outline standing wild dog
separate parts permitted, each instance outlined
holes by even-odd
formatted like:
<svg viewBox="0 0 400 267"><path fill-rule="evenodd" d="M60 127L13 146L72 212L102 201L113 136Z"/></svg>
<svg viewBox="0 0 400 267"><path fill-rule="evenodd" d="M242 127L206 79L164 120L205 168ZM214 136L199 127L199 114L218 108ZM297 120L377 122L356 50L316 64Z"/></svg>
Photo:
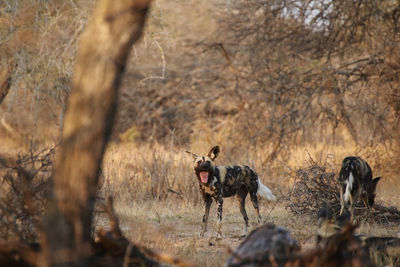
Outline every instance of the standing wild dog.
<svg viewBox="0 0 400 267"><path fill-rule="evenodd" d="M207 224L210 207L212 203L212 197L218 203L218 215L217 238L221 238L222 215L223 197L230 197L236 195L239 205L240 211L243 217L244 221L243 235L247 235L248 221L247 214L245 208L245 198L249 192L250 197L258 217L258 222L261 224L262 220L259 209L257 194L269 200L275 200L275 197L272 193L269 188L262 184L257 175L249 166L244 165L222 166L217 166L213 163L220 151L219 146L214 146L206 156L199 156L191 152L187 151L194 159L194 170L199 182L200 191L203 197L205 205L205 213L203 217L203 223L200 235L203 236L207 229Z"/></svg>
<svg viewBox="0 0 400 267"><path fill-rule="evenodd" d="M346 157L343 161L339 176L339 180L341 188L340 191L341 209L340 214L342 214L345 208L348 209L350 205L351 218L354 218L354 205L360 196L365 206L368 208L374 205L375 199L375 193L377 184L381 177L378 177L372 180L372 172L370 167L367 162L359 157Z"/></svg>

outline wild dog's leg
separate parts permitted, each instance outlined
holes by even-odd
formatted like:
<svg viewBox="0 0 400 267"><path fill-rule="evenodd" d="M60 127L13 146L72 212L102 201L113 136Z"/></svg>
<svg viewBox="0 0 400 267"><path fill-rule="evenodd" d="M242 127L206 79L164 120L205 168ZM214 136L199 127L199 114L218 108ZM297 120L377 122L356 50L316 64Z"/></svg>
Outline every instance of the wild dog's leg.
<svg viewBox="0 0 400 267"><path fill-rule="evenodd" d="M203 194L203 197L205 205L205 213L203 217L203 223L202 228L200 234L200 236L204 236L204 233L207 232L207 224L209 215L210 207L212 203L212 200L211 196L207 194Z"/></svg>
<svg viewBox="0 0 400 267"><path fill-rule="evenodd" d="M350 204L350 209L351 219L352 223L354 219L354 203L353 201L355 200L351 194L350 196L350 202L349 200Z"/></svg>
<svg viewBox="0 0 400 267"><path fill-rule="evenodd" d="M354 221L354 215L355 205L358 199L360 198L361 194L361 187L358 187L357 189L350 194L350 207L351 221Z"/></svg>
<svg viewBox="0 0 400 267"><path fill-rule="evenodd" d="M242 234L242 236L246 236L247 235L248 223L248 217L245 208L245 201L247 194L248 194L247 189L240 189L236 195L238 202L241 214L242 214L244 221L244 226Z"/></svg>
<svg viewBox="0 0 400 267"><path fill-rule="evenodd" d="M260 214L259 208L258 199L256 192L250 192L250 197L254 208L258 217L258 223L261 224L262 222L262 218Z"/></svg>
<svg viewBox="0 0 400 267"><path fill-rule="evenodd" d="M360 187L354 191L352 191L349 197L349 200L351 220L353 222L355 217L354 216L355 204L357 201L359 197L361 192Z"/></svg>
<svg viewBox="0 0 400 267"><path fill-rule="evenodd" d="M223 199L222 194L219 194L218 198L216 198L216 201L218 205L218 213L217 230L217 239L221 239L222 238L222 234L221 230L222 226L222 215Z"/></svg>
<svg viewBox="0 0 400 267"><path fill-rule="evenodd" d="M365 207L367 208L369 214L370 206L368 202L368 198L366 194L367 193L362 192L361 195L361 199Z"/></svg>
<svg viewBox="0 0 400 267"><path fill-rule="evenodd" d="M340 187L340 202L341 206L340 213L341 216L343 212L345 207L345 204L343 192L345 190L341 184Z"/></svg>

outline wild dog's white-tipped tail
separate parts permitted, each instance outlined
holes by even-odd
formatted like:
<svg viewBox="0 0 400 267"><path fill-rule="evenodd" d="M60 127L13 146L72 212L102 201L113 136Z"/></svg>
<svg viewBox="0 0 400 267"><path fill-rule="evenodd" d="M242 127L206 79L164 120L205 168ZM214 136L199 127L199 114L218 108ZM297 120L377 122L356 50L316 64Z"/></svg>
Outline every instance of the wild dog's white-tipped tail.
<svg viewBox="0 0 400 267"><path fill-rule="evenodd" d="M262 184L260 180L258 178L258 187L257 194L258 194L263 197L269 200L271 200L275 201L276 199L276 198L269 188L263 184Z"/></svg>

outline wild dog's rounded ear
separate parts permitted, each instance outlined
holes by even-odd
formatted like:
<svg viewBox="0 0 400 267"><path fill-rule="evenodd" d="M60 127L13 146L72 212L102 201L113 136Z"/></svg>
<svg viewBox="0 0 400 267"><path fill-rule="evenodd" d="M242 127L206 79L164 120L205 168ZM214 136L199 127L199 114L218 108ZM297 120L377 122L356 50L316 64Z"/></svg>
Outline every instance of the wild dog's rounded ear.
<svg viewBox="0 0 400 267"><path fill-rule="evenodd" d="M196 154L189 151L186 151L186 153L187 153L193 157L193 159L195 159L199 156L197 155Z"/></svg>
<svg viewBox="0 0 400 267"><path fill-rule="evenodd" d="M372 180L372 181L375 186L376 186L376 185L379 181L381 178L382 177L377 177Z"/></svg>
<svg viewBox="0 0 400 267"><path fill-rule="evenodd" d="M375 181L376 183L382 178L380 177L376 177L372 180Z"/></svg>
<svg viewBox="0 0 400 267"><path fill-rule="evenodd" d="M374 194L377 186L377 184L381 178L382 177L377 177L373 179L371 184L370 185L368 190L368 194Z"/></svg>
<svg viewBox="0 0 400 267"><path fill-rule="evenodd" d="M220 151L220 149L218 145L217 145L212 148L211 149L208 154L208 158L209 157L213 160L215 160L215 157L216 159Z"/></svg>

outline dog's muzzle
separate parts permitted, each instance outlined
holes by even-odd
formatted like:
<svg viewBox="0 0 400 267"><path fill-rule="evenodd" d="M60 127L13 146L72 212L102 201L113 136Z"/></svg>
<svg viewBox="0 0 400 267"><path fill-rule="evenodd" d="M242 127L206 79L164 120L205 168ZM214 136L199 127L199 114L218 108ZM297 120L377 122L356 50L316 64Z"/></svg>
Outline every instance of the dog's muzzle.
<svg viewBox="0 0 400 267"><path fill-rule="evenodd" d="M213 173L214 175L214 170L212 165L208 163L204 163L199 166L195 168L196 173L197 175L200 179L202 184L208 184L212 179Z"/></svg>
<svg viewBox="0 0 400 267"><path fill-rule="evenodd" d="M199 176L201 180L202 183L206 184L208 181L209 176L209 172L207 171L200 171Z"/></svg>

